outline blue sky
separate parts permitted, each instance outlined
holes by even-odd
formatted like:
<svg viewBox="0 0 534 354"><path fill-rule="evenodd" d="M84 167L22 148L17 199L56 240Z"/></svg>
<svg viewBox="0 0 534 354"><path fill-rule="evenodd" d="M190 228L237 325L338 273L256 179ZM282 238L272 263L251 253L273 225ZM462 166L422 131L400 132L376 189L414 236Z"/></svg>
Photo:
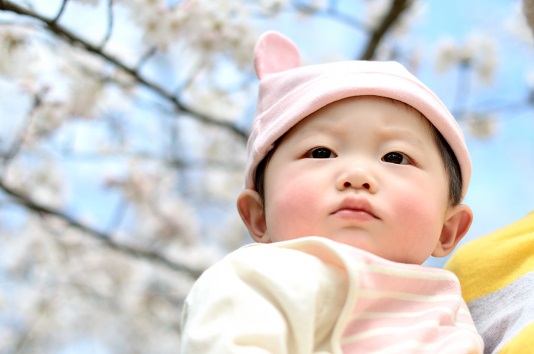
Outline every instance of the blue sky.
<svg viewBox="0 0 534 354"><path fill-rule="evenodd" d="M534 209L534 190L531 186L534 174L534 111L525 105L517 109L493 110L492 114L497 118L497 128L494 135L488 139L478 139L466 133L467 142L473 163L473 175L465 203L472 207L475 217L471 229L463 242L467 241L498 229L524 216ZM428 41L430 50L432 50L432 42L443 35L450 36L459 40L474 32L486 33L498 43L498 64L493 85L481 88L478 94L469 97L469 107L478 110L485 110L512 102L519 102L528 96L527 73L533 69L534 49L511 36L507 30L506 23L518 1L457 1L440 1L432 0L428 2L428 15L420 25L417 34ZM450 86L442 85L443 77L429 74L426 81L440 96L450 106L452 101L450 93L441 88ZM441 260L428 262L442 264Z"/></svg>
<svg viewBox="0 0 534 354"><path fill-rule="evenodd" d="M534 190L531 186L534 174L534 113L531 107L523 106L523 108L492 111L497 119L497 128L492 138L484 140L465 134L473 163L473 175L465 203L472 207L475 217L471 229L464 242L493 231L524 216L534 209ZM428 14L418 33L424 33L429 42L441 35L446 35L460 39L474 32L486 33L497 41L499 61L494 84L481 90L479 94L471 97L470 106L478 110L484 110L494 106L501 106L510 102L517 102L528 96L529 90L526 78L528 71L533 69L534 49L515 39L507 32L505 21L512 16L513 5L516 1L434 1L428 1ZM428 84L450 105L446 92L440 92L440 77L428 75L432 79Z"/></svg>

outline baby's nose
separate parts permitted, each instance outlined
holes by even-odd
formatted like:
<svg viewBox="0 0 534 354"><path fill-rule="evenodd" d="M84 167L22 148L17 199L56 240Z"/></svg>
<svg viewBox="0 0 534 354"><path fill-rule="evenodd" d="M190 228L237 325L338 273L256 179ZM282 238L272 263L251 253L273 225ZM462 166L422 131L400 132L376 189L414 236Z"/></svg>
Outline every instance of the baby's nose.
<svg viewBox="0 0 534 354"><path fill-rule="evenodd" d="M338 189L342 190L350 188L357 189L363 189L368 191L372 193L376 193L377 184L375 179L372 175L369 170L359 167L357 168L353 168L341 174L338 180L337 185Z"/></svg>

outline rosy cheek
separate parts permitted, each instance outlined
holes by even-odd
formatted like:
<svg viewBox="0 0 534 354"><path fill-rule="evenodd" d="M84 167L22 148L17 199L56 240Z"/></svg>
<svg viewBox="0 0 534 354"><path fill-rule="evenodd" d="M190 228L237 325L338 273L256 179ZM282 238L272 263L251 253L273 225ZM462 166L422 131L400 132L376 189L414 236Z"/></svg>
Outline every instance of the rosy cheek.
<svg viewBox="0 0 534 354"><path fill-rule="evenodd" d="M283 190L281 190L277 198L275 199L276 203L275 208L288 218L290 218L293 216L298 216L301 214L305 214L307 208L311 205L313 205L316 200L316 195L313 194L309 188L304 188L298 185L296 185L292 188L289 186Z"/></svg>
<svg viewBox="0 0 534 354"><path fill-rule="evenodd" d="M309 218L313 218L315 214L313 210L318 206L318 196L315 189L303 181L288 179L286 183L278 188L276 192L265 198L272 198L267 200L268 228L272 232L276 232L279 238L285 239L289 239L306 232L307 227L311 224Z"/></svg>
<svg viewBox="0 0 534 354"><path fill-rule="evenodd" d="M422 200L412 193L405 193L401 195L398 195L395 199L391 201L395 208L396 213L406 222L413 222L418 220L421 221L421 217L424 212L425 206L424 200Z"/></svg>
<svg viewBox="0 0 534 354"><path fill-rule="evenodd" d="M398 226L402 225L402 229L408 231L409 237L428 239L430 242L433 238L430 236L440 231L440 223L441 211L437 206L439 202L432 198L422 193L414 192L412 187L411 189L412 193L404 193L391 202L394 206L397 217Z"/></svg>

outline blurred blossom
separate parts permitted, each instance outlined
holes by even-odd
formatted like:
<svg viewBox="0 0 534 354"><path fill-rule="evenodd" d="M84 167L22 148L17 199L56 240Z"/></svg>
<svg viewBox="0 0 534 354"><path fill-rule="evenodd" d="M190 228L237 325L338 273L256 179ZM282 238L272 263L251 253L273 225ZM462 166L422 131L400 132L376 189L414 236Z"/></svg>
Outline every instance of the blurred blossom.
<svg viewBox="0 0 534 354"><path fill-rule="evenodd" d="M497 129L497 118L492 115L483 115L477 114L471 113L473 114L467 114L464 118L464 123L466 128L470 135L476 138L481 139L488 139L494 136Z"/></svg>
<svg viewBox="0 0 534 354"><path fill-rule="evenodd" d="M99 4L100 0L74 0L74 1L79 3L92 5L95 6Z"/></svg>
<svg viewBox="0 0 534 354"><path fill-rule="evenodd" d="M495 41L487 36L480 34L471 34L464 43L460 44L449 38L446 38L440 41L437 46L436 61L435 65L438 72L443 73L447 71L452 67L457 65L473 69L479 82L488 85L492 83L497 64L498 64L497 50Z"/></svg>
<svg viewBox="0 0 534 354"><path fill-rule="evenodd" d="M420 1L414 0L411 4L407 11L403 12L398 20L392 28L392 34L398 36L406 35L411 27L421 18L425 15L427 7L428 6ZM363 20L366 27L372 31L379 25L387 14L392 4L393 0L368 0L364 2L367 5L366 10L367 10Z"/></svg>
<svg viewBox="0 0 534 354"><path fill-rule="evenodd" d="M15 26L14 26L0 28L0 75L10 78L16 78L23 73L27 69L32 57L31 47L29 41L29 31Z"/></svg>
<svg viewBox="0 0 534 354"><path fill-rule="evenodd" d="M313 13L311 12L321 11L328 7L329 3L329 0L309 0L305 1L301 1L302 5L305 6L305 9L307 13Z"/></svg>
<svg viewBox="0 0 534 354"><path fill-rule="evenodd" d="M148 175L137 169L134 162L133 168L130 171L128 175L122 180L117 180L111 181L110 179L109 185L119 187L122 191L127 199L128 200L133 203L143 204L149 197L151 192L155 186L154 183L155 181Z"/></svg>
<svg viewBox="0 0 534 354"><path fill-rule="evenodd" d="M250 64L252 57L252 49L255 43L256 37L250 26L250 15L242 2L232 0L223 2L204 0L197 0L195 1L189 1L186 8L188 19L183 33L188 40L189 44L193 46L198 52L210 57L210 55L223 54L229 55L235 62L238 67L242 68Z"/></svg>
<svg viewBox="0 0 534 354"><path fill-rule="evenodd" d="M96 116L98 112L99 99L102 97L104 86L102 81L92 76L79 77L80 78L72 83L70 94L69 107L69 112L72 116L84 118L92 118Z"/></svg>
<svg viewBox="0 0 534 354"><path fill-rule="evenodd" d="M270 15L275 15L286 7L288 2L287 0L259 0L259 6L263 13Z"/></svg>
<svg viewBox="0 0 534 354"><path fill-rule="evenodd" d="M25 142L29 144L33 144L40 139L45 138L54 133L63 123L69 116L69 108L62 102L43 102L37 106L32 113L30 125L26 136L25 137Z"/></svg>
<svg viewBox="0 0 534 354"><path fill-rule="evenodd" d="M29 270L34 262L28 258L28 252L31 252L33 248L33 238L39 234L29 235L26 237L25 233L20 231L20 236L16 238L11 238L12 242L9 243L9 255L3 255L0 259L0 263L7 273L18 274L24 274Z"/></svg>
<svg viewBox="0 0 534 354"><path fill-rule="evenodd" d="M176 316L176 310L191 285L171 271L157 268L145 262L137 261L114 251L101 247L93 240L75 235L84 246L79 252L66 251L63 247L65 231L69 233L65 225L54 223L49 225L38 217L30 217L26 227L18 231L16 237L12 237L8 253L2 254L1 261L13 275L15 270L20 282L25 278L31 286L20 286L15 294L6 294L5 303L11 310L10 315L15 316L11 321L17 325L0 326L0 346L5 350L18 342L20 353L40 352L44 341L48 352L59 352L58 347L74 337L80 339L80 333L90 333L106 343L107 348L122 348L116 352L134 352L133 348L142 352L150 352L142 348L163 348L154 340L152 332L159 332L158 338L164 342L165 352L171 352L178 344L177 330L181 316ZM56 333L51 338L50 331ZM20 342L22 333L24 341ZM129 343L122 342L127 338Z"/></svg>
<svg viewBox="0 0 534 354"><path fill-rule="evenodd" d="M457 60L457 50L455 41L449 37L444 37L439 41L437 45L436 66L436 70L440 73L444 73L448 71L452 66L456 64Z"/></svg>
<svg viewBox="0 0 534 354"><path fill-rule="evenodd" d="M18 159L12 162L7 169L3 178L6 184L32 198L35 202L43 204L47 206L56 207L63 205L63 194L66 190L65 182L55 161L48 157L42 157L37 164L33 161L22 161L22 159Z"/></svg>
<svg viewBox="0 0 534 354"><path fill-rule="evenodd" d="M123 90L126 94L131 95L134 93L136 82L134 77L129 73L125 72L126 71L119 69L117 69L113 71L112 76L111 78L120 85Z"/></svg>
<svg viewBox="0 0 534 354"><path fill-rule="evenodd" d="M392 0L369 0L364 2L367 6L367 11L364 17L364 23L366 27L370 30L374 30L386 14L391 4Z"/></svg>
<svg viewBox="0 0 534 354"><path fill-rule="evenodd" d="M167 240L171 240L179 238L184 241L193 241L198 233L198 221L194 209L187 203L169 194L170 188L166 194L168 198L161 198L162 200L155 211L161 221L159 230L156 235L164 236Z"/></svg>
<svg viewBox="0 0 534 354"><path fill-rule="evenodd" d="M534 39L532 31L532 26L534 23L534 2L531 0L524 0L524 13L520 3L516 3L513 7L511 14L505 21L505 29L513 35L518 39L523 42L530 47L530 46L534 45Z"/></svg>
<svg viewBox="0 0 534 354"><path fill-rule="evenodd" d="M398 37L405 36L409 34L409 30L416 25L418 21L426 16L427 12L428 4L425 2L414 0L407 11L403 12L398 20L395 24L392 29L392 34Z"/></svg>
<svg viewBox="0 0 534 354"><path fill-rule="evenodd" d="M135 225L128 242L152 248L164 249L171 243L192 242L198 234L198 222L195 210L189 204L185 202L174 192L176 187L176 178L173 172L162 167L147 166L140 162L133 162L128 173L121 178L108 178L107 186L121 191L123 195L132 205L132 211L135 216Z"/></svg>
<svg viewBox="0 0 534 354"><path fill-rule="evenodd" d="M204 240L195 244L187 245L173 245L164 251L165 253L170 259L181 260L190 265L196 269L206 269L224 256L225 252L215 247L214 244ZM227 228L221 228L223 232L228 232ZM236 248L241 245L232 245ZM188 287L183 290L187 291ZM235 232L232 236L236 236ZM214 237L220 235L213 235Z"/></svg>
<svg viewBox="0 0 534 354"><path fill-rule="evenodd" d="M232 174L228 171L220 169L222 170L215 170L210 173L206 174L205 181L206 186L205 188L207 193L219 199L228 201L233 200L238 193L235 187L241 184L243 178L242 174L239 170Z"/></svg>
<svg viewBox="0 0 534 354"><path fill-rule="evenodd" d="M234 0L224 1L198 0L186 0L173 7L167 7L163 1L151 0L152 1L135 0L125 3L130 11L132 18L136 24L142 28L144 35L143 40L149 46L154 46L161 51L166 51L169 46L185 39L187 45L195 50L205 58L221 55L225 55L231 57L238 67L242 68L250 64L252 57L252 49L257 37L251 29L250 22L251 18L248 10L242 2Z"/></svg>
<svg viewBox="0 0 534 354"><path fill-rule="evenodd" d="M522 0L523 6L522 10L524 14L524 17L531 31L534 33L534 0Z"/></svg>
<svg viewBox="0 0 534 354"><path fill-rule="evenodd" d="M6 353L8 353L10 349L15 347L15 344L19 336L14 327L2 324L4 323L0 323L0 343L3 343L0 347L3 351L4 349Z"/></svg>
<svg viewBox="0 0 534 354"><path fill-rule="evenodd" d="M192 99L192 104L198 112L215 118L222 121L228 121L230 122L238 118L243 109L244 101L235 99L226 92L219 89L193 87L190 91Z"/></svg>
<svg viewBox="0 0 534 354"><path fill-rule="evenodd" d="M413 0L407 9L403 11L392 25L384 39L379 43L374 56L375 60L394 60L403 62L411 70L415 72L419 69L417 62L413 60L416 49L411 48L414 44L410 39L409 35L412 29L426 14L428 5L424 2ZM364 2L367 11L362 17L362 21L369 33L375 31L382 22L392 6L392 0L368 0Z"/></svg>
<svg viewBox="0 0 534 354"><path fill-rule="evenodd" d="M102 76L104 69L100 61L78 55L78 53L69 53L78 64L74 66L61 62L57 63L58 67L64 75L66 88L62 96L66 103L69 115L78 118L93 118L97 116L99 112L99 102L103 95L105 87Z"/></svg>

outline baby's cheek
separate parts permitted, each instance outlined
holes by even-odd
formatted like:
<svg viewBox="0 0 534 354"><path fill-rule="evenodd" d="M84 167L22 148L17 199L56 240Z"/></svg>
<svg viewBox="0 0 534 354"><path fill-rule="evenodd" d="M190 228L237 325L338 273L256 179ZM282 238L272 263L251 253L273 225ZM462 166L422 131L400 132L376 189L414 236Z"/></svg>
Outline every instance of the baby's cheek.
<svg viewBox="0 0 534 354"><path fill-rule="evenodd" d="M395 209L398 214L397 218L398 222L407 233L413 235L410 237L418 238L429 239L429 242L433 242L431 236L440 232L442 224L442 211L438 208L436 200L420 193L407 193L397 200ZM421 243L423 240L419 240Z"/></svg>
<svg viewBox="0 0 534 354"><path fill-rule="evenodd" d="M275 232L280 236L285 235L284 239L290 239L299 234L306 233L307 228L317 216L315 211L319 204L317 192L313 189L301 184L294 183L279 189L275 196L271 199L272 203L267 211L271 215L267 215L270 223L271 232Z"/></svg>
<svg viewBox="0 0 534 354"><path fill-rule="evenodd" d="M401 219L401 220L405 220L405 223L420 223L425 219L421 217L425 214L425 208L427 208L427 203L421 200L414 194L409 193L405 193L405 194L397 198L395 205L395 209Z"/></svg>
<svg viewBox="0 0 534 354"><path fill-rule="evenodd" d="M284 215L287 215L288 217L308 214L308 210L314 206L317 202L317 196L315 191L302 185L294 184L293 187L285 188L276 199L277 201L277 209L284 211Z"/></svg>

